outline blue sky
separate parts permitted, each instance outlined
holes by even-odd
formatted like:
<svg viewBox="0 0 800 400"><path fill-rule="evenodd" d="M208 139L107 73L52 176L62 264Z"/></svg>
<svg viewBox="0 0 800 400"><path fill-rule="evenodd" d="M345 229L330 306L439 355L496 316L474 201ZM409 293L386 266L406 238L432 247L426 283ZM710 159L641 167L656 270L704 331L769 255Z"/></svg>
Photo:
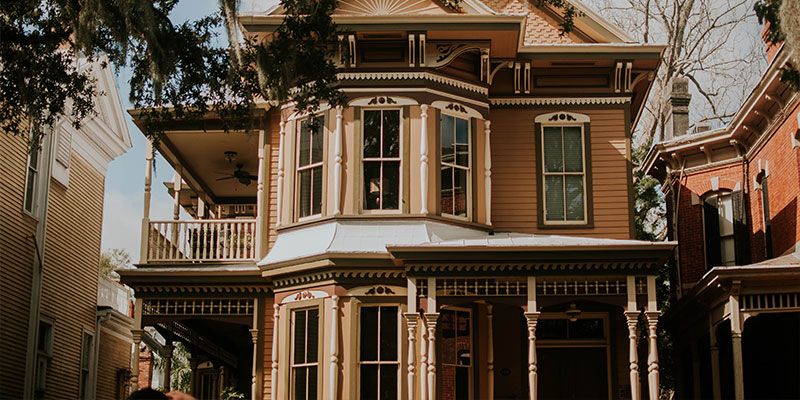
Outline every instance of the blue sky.
<svg viewBox="0 0 800 400"><path fill-rule="evenodd" d="M103 226L102 249L123 248L130 254L134 263L139 261L141 222L143 215L143 202L145 159L145 139L142 133L133 123L129 115L125 112L126 120L133 146L128 152L110 163L106 178ZM172 219L173 201L162 182L172 180L174 171L163 158L157 157L153 178L150 212L151 220ZM218 2L214 0L183 0L177 5L170 17L176 23L196 19L214 12L218 9ZM128 99L130 70L122 69L117 72L116 80L120 95L123 109L127 110L132 105ZM262 11L274 4L275 0L252 0L240 2L241 11ZM220 40L227 40L222 33Z"/></svg>

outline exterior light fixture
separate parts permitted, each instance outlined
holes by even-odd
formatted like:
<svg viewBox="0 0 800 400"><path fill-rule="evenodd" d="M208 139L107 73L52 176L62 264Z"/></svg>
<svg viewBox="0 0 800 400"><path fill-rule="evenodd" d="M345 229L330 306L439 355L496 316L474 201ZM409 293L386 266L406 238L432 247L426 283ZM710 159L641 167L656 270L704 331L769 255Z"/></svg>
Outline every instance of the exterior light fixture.
<svg viewBox="0 0 800 400"><path fill-rule="evenodd" d="M225 158L228 162L229 164L237 158L238 153L234 151L225 151L224 154Z"/></svg>
<svg viewBox="0 0 800 400"><path fill-rule="evenodd" d="M581 313L581 310L577 308L576 304L571 302L570 307L570 308L565 311L566 316L568 317L570 322L576 322L578 318L578 317Z"/></svg>

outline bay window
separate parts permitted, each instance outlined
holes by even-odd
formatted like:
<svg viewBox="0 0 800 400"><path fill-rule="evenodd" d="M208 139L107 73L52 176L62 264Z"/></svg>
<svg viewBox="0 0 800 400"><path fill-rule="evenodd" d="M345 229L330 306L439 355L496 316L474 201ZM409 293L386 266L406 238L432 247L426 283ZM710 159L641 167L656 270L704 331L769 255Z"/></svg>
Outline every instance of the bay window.
<svg viewBox="0 0 800 400"><path fill-rule="evenodd" d="M363 183L364 187L363 210L399 210L400 203L401 169L400 110L364 110L363 115Z"/></svg>
<svg viewBox="0 0 800 400"><path fill-rule="evenodd" d="M469 120L448 115L441 114L441 147L440 151L441 161L441 184L440 199L441 213L445 214L467 218L470 205L471 173L471 156L470 127Z"/></svg>
<svg viewBox="0 0 800 400"><path fill-rule="evenodd" d="M300 218L321 214L322 210L323 167L323 144L322 123L320 119L309 119L298 121L297 138L297 174L296 178L297 186L297 195Z"/></svg>

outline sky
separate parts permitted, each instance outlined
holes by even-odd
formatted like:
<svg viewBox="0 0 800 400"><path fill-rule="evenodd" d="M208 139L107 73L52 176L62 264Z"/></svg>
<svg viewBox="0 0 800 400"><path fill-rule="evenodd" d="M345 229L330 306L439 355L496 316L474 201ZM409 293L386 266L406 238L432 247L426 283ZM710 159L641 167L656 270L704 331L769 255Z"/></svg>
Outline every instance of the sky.
<svg viewBox="0 0 800 400"><path fill-rule="evenodd" d="M116 75L116 81L133 147L124 154L110 163L106 179L103 222L102 250L118 248L126 250L135 264L139 259L141 223L143 215L145 160L145 138L141 131L134 125L127 111L131 106L129 99L129 88L130 70L120 69ZM170 220L173 215L173 201L163 183L172 180L174 171L162 157L157 156L152 180L151 191L150 220ZM212 13L218 9L218 2L214 0L186 0L178 3L170 17L174 23L197 19ZM275 0L250 0L241 2L240 11L262 11L274 4ZM181 218L188 218L183 211ZM223 33L221 39L226 40Z"/></svg>

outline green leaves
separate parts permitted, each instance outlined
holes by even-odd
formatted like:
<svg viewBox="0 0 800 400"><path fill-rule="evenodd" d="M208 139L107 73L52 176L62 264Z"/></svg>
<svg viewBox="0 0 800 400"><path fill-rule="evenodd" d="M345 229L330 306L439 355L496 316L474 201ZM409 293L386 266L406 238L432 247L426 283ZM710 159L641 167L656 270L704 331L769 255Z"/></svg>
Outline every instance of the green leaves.
<svg viewBox="0 0 800 400"><path fill-rule="evenodd" d="M759 23L767 25L766 36L766 40L774 44L778 44L786 40L786 35L781 25L780 12L782 0L759 0L754 5L754 10L756 13ZM782 69L780 80L794 89L795 91L800 90L800 72L795 65L789 64Z"/></svg>

